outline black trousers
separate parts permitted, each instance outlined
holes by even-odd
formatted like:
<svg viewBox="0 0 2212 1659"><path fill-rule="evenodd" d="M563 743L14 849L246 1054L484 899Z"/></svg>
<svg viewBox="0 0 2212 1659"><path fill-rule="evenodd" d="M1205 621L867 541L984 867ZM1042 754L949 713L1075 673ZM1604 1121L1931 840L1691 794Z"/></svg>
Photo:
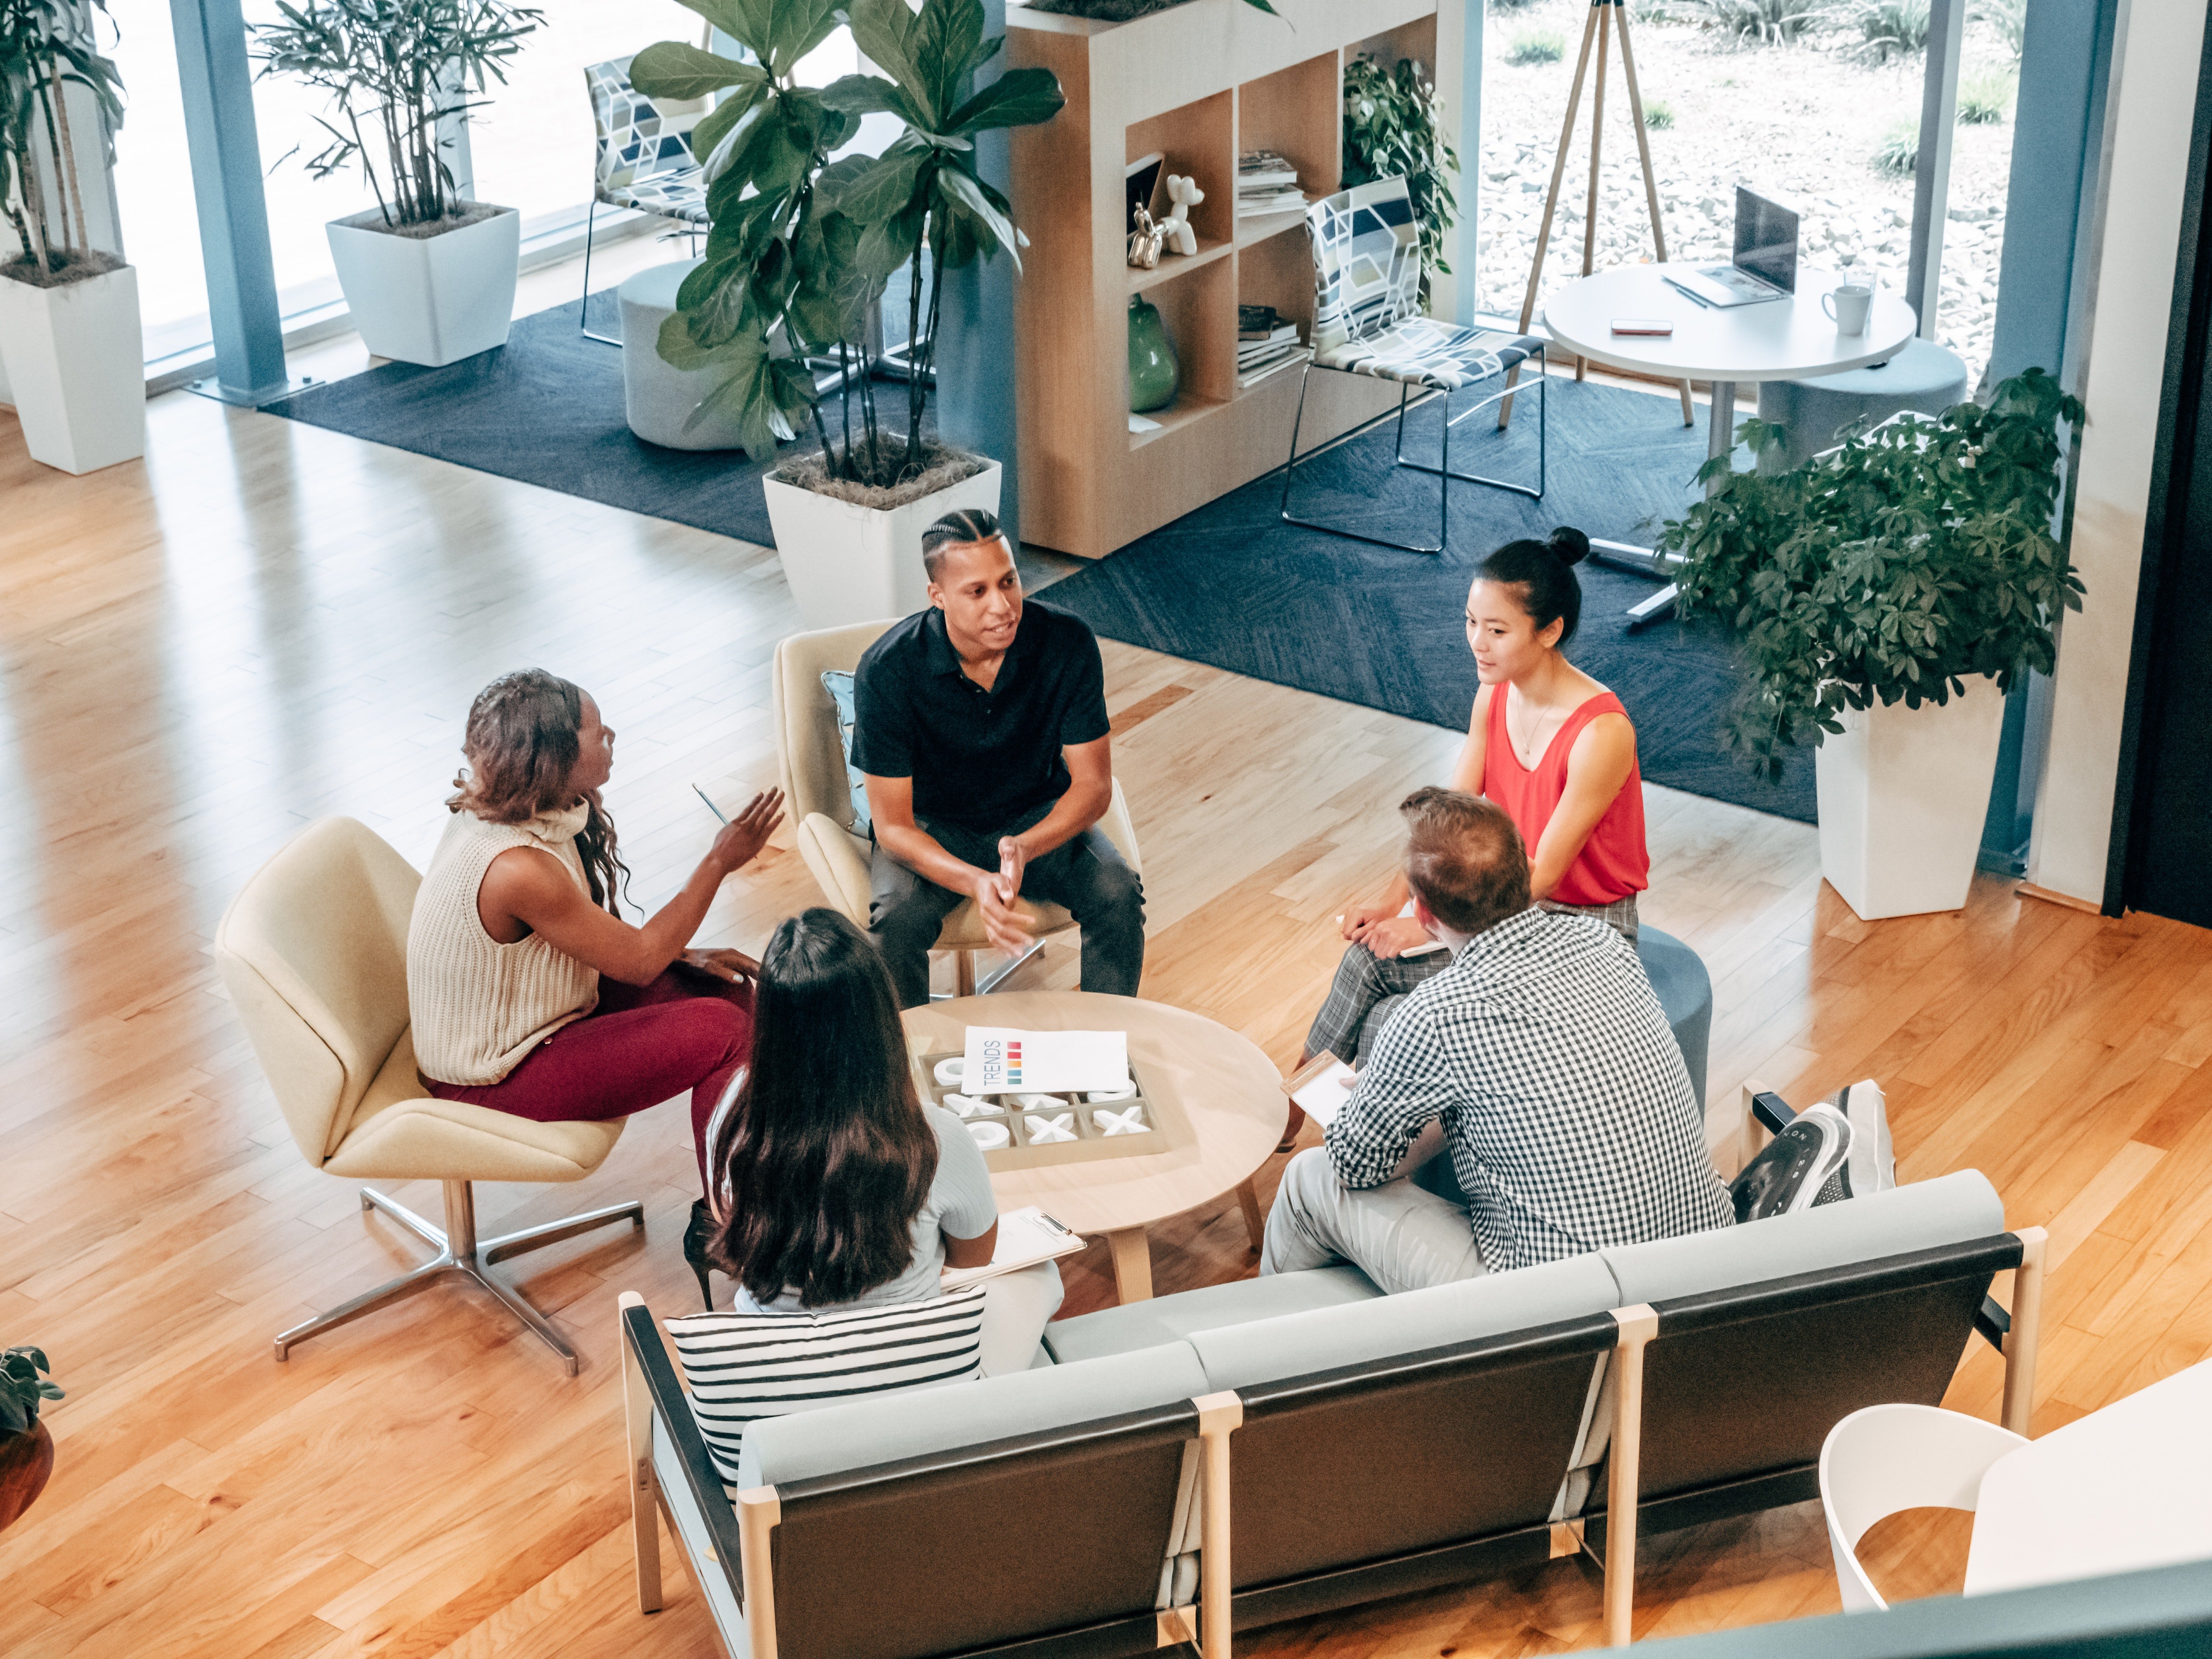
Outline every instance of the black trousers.
<svg viewBox="0 0 2212 1659"><path fill-rule="evenodd" d="M1135 996L1139 988L1145 949L1143 895L1140 878L1123 860L1103 830L1095 825L1025 866L1022 896L1060 904L1073 916L1081 928L1081 987L1088 992ZM871 854L871 932L889 965L902 1007L922 1006L929 1000L928 953L938 938L945 918L969 896L940 887L896 860L878 843ZM997 869L1000 836L1030 826L1023 823L986 834L945 823L921 824L951 854L981 869Z"/></svg>

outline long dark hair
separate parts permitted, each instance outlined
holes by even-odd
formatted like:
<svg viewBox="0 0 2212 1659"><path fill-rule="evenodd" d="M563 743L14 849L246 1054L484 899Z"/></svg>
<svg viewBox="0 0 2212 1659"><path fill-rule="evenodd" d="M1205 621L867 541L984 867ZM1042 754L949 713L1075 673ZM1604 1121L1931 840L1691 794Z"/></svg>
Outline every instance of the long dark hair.
<svg viewBox="0 0 2212 1659"><path fill-rule="evenodd" d="M568 781L579 758L583 693L575 684L542 669L524 669L503 675L482 690L472 703L463 738L466 764L454 779L455 793L446 803L451 812L468 811L488 822L514 824L568 805ZM589 796L586 824L575 839L592 902L618 915L617 884L627 884L629 872L619 857L617 828L595 793Z"/></svg>
<svg viewBox="0 0 2212 1659"><path fill-rule="evenodd" d="M1589 555L1590 544L1583 532L1570 526L1559 526L1544 541L1525 538L1508 543L1484 559L1478 567L1477 578L1520 588L1519 602L1540 633L1555 620L1565 620L1558 646L1563 647L1577 632L1582 597L1579 583L1571 568Z"/></svg>
<svg viewBox="0 0 2212 1659"><path fill-rule="evenodd" d="M872 941L841 913L817 907L780 924L761 958L750 1062L709 1154L710 1181L724 1214L708 1256L763 1305L793 1289L805 1307L846 1303L899 1276L913 1261L912 1227L936 1175L939 1146L915 1089L892 981Z"/></svg>

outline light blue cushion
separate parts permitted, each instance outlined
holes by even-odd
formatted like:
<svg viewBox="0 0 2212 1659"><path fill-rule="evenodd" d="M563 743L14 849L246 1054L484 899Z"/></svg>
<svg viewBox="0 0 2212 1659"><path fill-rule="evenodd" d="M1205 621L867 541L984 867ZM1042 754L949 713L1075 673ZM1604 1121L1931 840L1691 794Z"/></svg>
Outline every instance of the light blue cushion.
<svg viewBox="0 0 2212 1659"><path fill-rule="evenodd" d="M1067 1364L1177 1341L1197 1332L1372 1299L1382 1294L1358 1267L1346 1264L1326 1268L1262 1276L1192 1290L1052 1322L1045 1328L1044 1343L1059 1363Z"/></svg>
<svg viewBox="0 0 2212 1659"><path fill-rule="evenodd" d="M1189 1338L1212 1389L1235 1389L1443 1346L1468 1340L1605 1311L1620 1304L1613 1276L1595 1255L1584 1256L1395 1295L1195 1333Z"/></svg>
<svg viewBox="0 0 2212 1659"><path fill-rule="evenodd" d="M1607 1249L1598 1253L1618 1282L1620 1303L1625 1305L1716 1291L1989 1237L2005 1231L2002 1202L1979 1171L1966 1170L1850 1200L1695 1235Z"/></svg>
<svg viewBox="0 0 2212 1659"><path fill-rule="evenodd" d="M1788 471L1835 444L1843 428L1864 416L1876 422L1906 410L1935 416L1969 398L1966 369L1962 359L1931 342L1915 337L1885 363L1817 378L1761 382L1757 409L1761 420L1781 424L1785 430L1785 448L1760 458L1761 471Z"/></svg>
<svg viewBox="0 0 2212 1659"><path fill-rule="evenodd" d="M1648 925L1639 925L1636 951L1682 1053L1698 1106L1704 1108L1713 1001L1711 977L1699 956L1682 940Z"/></svg>
<svg viewBox="0 0 2212 1659"><path fill-rule="evenodd" d="M1191 1345L1178 1342L1081 1364L1032 1369L962 1384L757 1421L747 1428L739 1462L739 1489L791 1481L974 1445L1172 1403L1210 1392Z"/></svg>
<svg viewBox="0 0 2212 1659"><path fill-rule="evenodd" d="M872 823L863 774L853 765L851 757L856 721L854 676L850 672L832 670L823 672L820 681L836 707L838 732L848 775L855 835L872 836Z"/></svg>

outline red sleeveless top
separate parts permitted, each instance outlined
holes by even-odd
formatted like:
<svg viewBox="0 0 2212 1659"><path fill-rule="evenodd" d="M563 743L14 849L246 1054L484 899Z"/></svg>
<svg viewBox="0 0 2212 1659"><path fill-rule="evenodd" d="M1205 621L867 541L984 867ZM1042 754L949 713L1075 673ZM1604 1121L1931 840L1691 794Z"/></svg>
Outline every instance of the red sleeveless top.
<svg viewBox="0 0 2212 1659"><path fill-rule="evenodd" d="M1522 835L1533 864L1538 843L1565 792L1570 754L1578 737L1593 719L1606 714L1626 714L1615 695L1603 691L1577 708L1554 735L1532 769L1522 766L1506 727L1507 687L1500 685L1491 700L1483 793L1507 812ZM1632 760L1628 777L1548 897L1558 903L1595 908L1612 903L1648 887L1649 864L1638 763Z"/></svg>

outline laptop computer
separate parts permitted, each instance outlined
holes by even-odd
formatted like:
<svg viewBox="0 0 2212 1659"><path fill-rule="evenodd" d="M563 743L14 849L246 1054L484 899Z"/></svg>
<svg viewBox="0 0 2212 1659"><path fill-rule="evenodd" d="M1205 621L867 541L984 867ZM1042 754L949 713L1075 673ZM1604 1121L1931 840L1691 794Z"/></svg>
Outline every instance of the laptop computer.
<svg viewBox="0 0 2212 1659"><path fill-rule="evenodd" d="M1784 204L1741 185L1737 186L1733 263L1702 267L1667 276L1669 283L1701 303L1719 309L1787 298L1795 293L1800 215Z"/></svg>

